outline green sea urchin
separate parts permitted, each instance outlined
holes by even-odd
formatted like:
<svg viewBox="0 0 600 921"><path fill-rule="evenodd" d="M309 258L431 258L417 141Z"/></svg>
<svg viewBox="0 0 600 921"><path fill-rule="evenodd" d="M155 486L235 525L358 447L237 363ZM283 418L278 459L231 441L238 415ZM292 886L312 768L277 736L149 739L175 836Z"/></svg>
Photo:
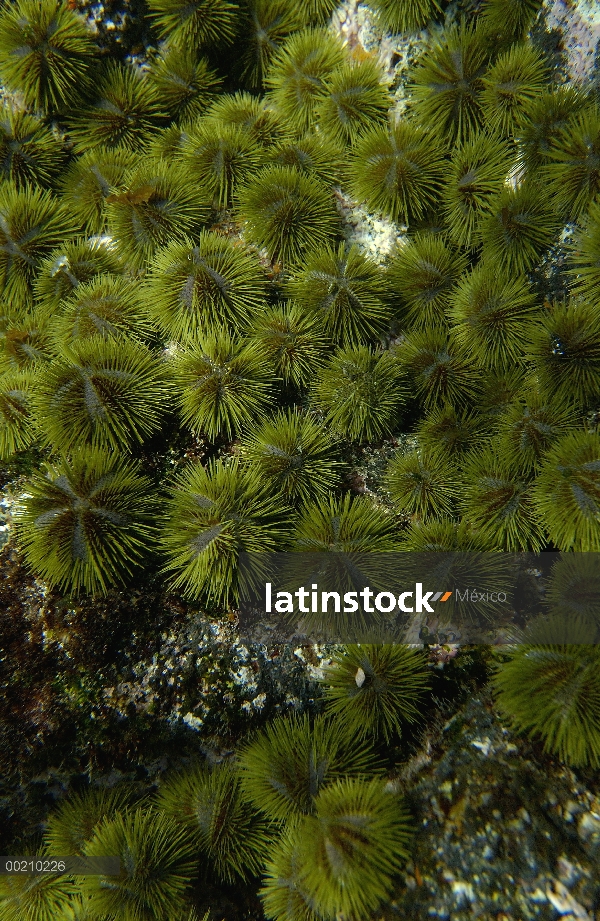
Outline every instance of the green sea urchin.
<svg viewBox="0 0 600 921"><path fill-rule="evenodd" d="M299 139L295 138L283 138L269 149L268 162L276 165L292 167L299 171L315 177L329 186L335 185L344 170L344 148L334 141L319 134L309 134Z"/></svg>
<svg viewBox="0 0 600 921"><path fill-rule="evenodd" d="M362 136L355 146L349 163L350 189L356 199L367 204L369 208L392 218L410 223L414 219L420 219L438 202L441 185L440 178L443 167L442 152L433 136L417 124L405 120L393 125L372 128Z"/></svg>
<svg viewBox="0 0 600 921"><path fill-rule="evenodd" d="M544 167L544 176L548 190L554 201L557 208L565 216L578 218L584 214L589 204L600 191L600 108L596 106L589 106L579 113L575 112L570 120L554 138L548 152L549 164Z"/></svg>
<svg viewBox="0 0 600 921"><path fill-rule="evenodd" d="M521 113L521 123L516 132L519 142L521 159L529 175L534 176L540 167L551 162L550 151L554 141L569 124L570 120L586 106L586 96L578 86L562 85L546 90L535 98Z"/></svg>
<svg viewBox="0 0 600 921"><path fill-rule="evenodd" d="M99 827L85 850L86 856L101 856L109 853L120 858L121 873L116 877L99 875L83 877L80 888L89 908L98 916L111 916L120 921L161 917L182 918L188 905L187 898L190 882L197 872L194 849L184 828L177 822L159 811L146 808L137 809L118 813Z"/></svg>
<svg viewBox="0 0 600 921"><path fill-rule="evenodd" d="M231 438L242 428L258 418L264 413L269 403L271 387L271 378L264 354L258 343L236 338L223 330L191 343L175 360L174 375L180 399L183 420L193 431L205 434L212 441L220 436Z"/></svg>
<svg viewBox="0 0 600 921"><path fill-rule="evenodd" d="M72 162L60 178L60 189L63 201L68 207L82 230L91 234L99 234L106 230L107 212L107 199L122 187L126 177L137 164L137 156L133 151L125 149L108 149L97 147L84 153Z"/></svg>
<svg viewBox="0 0 600 921"><path fill-rule="evenodd" d="M573 242L569 256L571 266L569 273L572 279L572 285L575 295L580 296L596 308L600 308L600 202L594 201L590 205L588 214Z"/></svg>
<svg viewBox="0 0 600 921"><path fill-rule="evenodd" d="M257 467L274 492L283 496L290 503L307 502L317 497L324 497L335 487L340 475L340 463L337 456L337 441L322 424L309 415L294 409L286 411L281 410L271 419L265 421L241 442L241 456L251 464Z"/></svg>
<svg viewBox="0 0 600 921"><path fill-rule="evenodd" d="M458 485L453 463L439 448L435 447L415 450L396 454L389 463L385 475L384 482L397 509L407 514L414 515L424 519L453 514L458 490Z"/></svg>
<svg viewBox="0 0 600 921"><path fill-rule="evenodd" d="M315 800L321 789L342 776L361 776L373 769L376 761L365 744L357 743L353 733L337 722L326 720L322 715L311 721L307 713L297 717L276 719L243 748L240 757L240 769L243 787L255 806L274 821L281 822L312 813L315 808Z"/></svg>
<svg viewBox="0 0 600 921"><path fill-rule="evenodd" d="M180 156L185 173L212 198L216 209L221 209L230 204L237 187L252 175L263 162L259 145L240 127L221 124L215 119L207 119L199 122L188 130L180 148Z"/></svg>
<svg viewBox="0 0 600 921"><path fill-rule="evenodd" d="M393 878L408 857L408 844L411 835L409 816L397 795L387 790L384 781L344 778L322 790L316 799L314 816L306 816L290 834L293 856L291 861L297 875L292 887L295 891L295 902L302 893L311 911L294 916L294 921L313 918L312 911L320 918L333 918L341 915L364 921L370 917L391 890ZM279 866L278 859L287 842L285 838L267 867L267 881L261 893L267 917L280 921L290 917L284 906L289 905L287 881Z"/></svg>
<svg viewBox="0 0 600 921"><path fill-rule="evenodd" d="M66 913L76 897L77 887L73 879L65 875L43 874L36 875L26 874L6 874L0 881L0 907L6 921L53 921L59 916L68 917ZM44 859L46 851L40 851L36 856L40 859Z"/></svg>
<svg viewBox="0 0 600 921"><path fill-rule="evenodd" d="M465 519L482 539L489 542L487 549L491 551L500 550L512 552L527 551L539 551L545 542L545 532L542 518L537 514L529 477L520 465L501 454L496 446L488 446L469 459L466 464L463 502Z"/></svg>
<svg viewBox="0 0 600 921"><path fill-rule="evenodd" d="M222 124L238 127L242 129L257 142L266 148L289 136L289 131L265 100L246 92L241 91L236 93L220 95L211 105L206 112L206 118L217 121Z"/></svg>
<svg viewBox="0 0 600 921"><path fill-rule="evenodd" d="M543 0L485 0L481 12L484 29L490 34L511 41L523 38L540 10Z"/></svg>
<svg viewBox="0 0 600 921"><path fill-rule="evenodd" d="M109 231L119 246L123 255L136 270L142 268L161 246L198 230L209 213L209 201L189 182L181 166L175 166L165 161L146 158L127 176L123 187L111 194L107 200L107 218Z"/></svg>
<svg viewBox="0 0 600 921"><path fill-rule="evenodd" d="M402 723L415 721L419 714L418 706L429 684L429 671L423 652L402 645L384 644L363 644L346 646L334 656L331 664L325 671L323 680L328 713L332 714L360 738L366 735L381 735L388 742L395 736L401 735Z"/></svg>
<svg viewBox="0 0 600 921"><path fill-rule="evenodd" d="M280 166L270 166L263 169L246 185L239 191L239 213L246 224L251 238L266 249L270 257L288 263L293 263L299 260L310 247L330 241L335 237L338 221L332 197L327 187L316 179L290 167Z"/></svg>
<svg viewBox="0 0 600 921"><path fill-rule="evenodd" d="M108 336L138 336L144 340L152 330L140 294L139 284L125 276L98 275L89 282L79 285L73 295L62 303L62 311L51 320L51 333L57 341L59 351L62 344L66 344L95 335Z"/></svg>
<svg viewBox="0 0 600 921"><path fill-rule="evenodd" d="M544 521L552 541L563 551L600 551L600 437L595 433L580 431L563 435L553 444L542 458L539 474L533 488L533 499L537 512Z"/></svg>
<svg viewBox="0 0 600 921"><path fill-rule="evenodd" d="M187 830L189 839L217 877L225 883L234 884L258 875L268 852L269 842L269 825L245 797L236 767L230 763L222 763L210 769L204 764L186 769L161 783L157 799L158 808Z"/></svg>
<svg viewBox="0 0 600 921"><path fill-rule="evenodd" d="M490 203L503 189L507 173L507 164L509 160L509 150L507 144L493 135L480 132L457 146L452 153L443 193L443 206L447 221L450 237L456 245L473 248L480 242L474 234L482 216L490 210Z"/></svg>
<svg viewBox="0 0 600 921"><path fill-rule="evenodd" d="M257 89L262 87L264 77L274 57L285 40L292 34L297 32L307 25L304 4L291 4L286 0L249 0L246 22L244 24L245 49L241 59L241 74L244 82L250 89Z"/></svg>
<svg viewBox="0 0 600 921"><path fill-rule="evenodd" d="M0 109L0 174L22 188L28 184L50 187L63 166L65 151L61 139L44 125L42 121L5 101Z"/></svg>
<svg viewBox="0 0 600 921"><path fill-rule="evenodd" d="M10 371L5 373L0 373L0 459L6 459L16 452L24 449L34 440L35 434L31 425L29 403L33 381L31 372L25 371Z"/></svg>
<svg viewBox="0 0 600 921"><path fill-rule="evenodd" d="M33 284L42 259L56 247L65 242L76 230L74 221L66 206L47 191L33 188L18 189L13 183L5 182L0 189L0 285L3 298L10 303L12 308L22 307L31 302Z"/></svg>
<svg viewBox="0 0 600 921"><path fill-rule="evenodd" d="M60 355L44 365L37 378L33 399L34 415L42 440L60 451L70 451L84 445L109 447L115 450L127 449L132 442L139 442L158 429L166 402L169 396L165 371L158 360L145 346L134 340L106 338L96 335L62 347Z"/></svg>
<svg viewBox="0 0 600 921"><path fill-rule="evenodd" d="M432 327L422 330L411 330L394 350L397 360L415 392L428 408L449 403L458 407L472 401L480 388L480 375L474 365L468 350L457 338L455 333L443 327Z"/></svg>
<svg viewBox="0 0 600 921"><path fill-rule="evenodd" d="M472 354L479 365L489 368L509 368L523 361L525 352L529 341L531 316L536 307L536 299L524 276L512 275L493 264L488 266L484 263L479 265L459 282L452 296L452 308L451 315L456 325L454 331L458 341Z"/></svg>
<svg viewBox="0 0 600 921"><path fill-rule="evenodd" d="M389 295L398 306L396 312L407 325L418 328L445 323L452 291L467 266L467 260L463 255L449 248L439 236L431 234L418 234L395 251L387 270L387 284Z"/></svg>
<svg viewBox="0 0 600 921"><path fill-rule="evenodd" d="M538 467L546 452L561 435L565 434L577 424L578 418L570 402L549 400L534 389L513 402L498 418L498 431L503 449L509 458L520 463L522 467L533 470Z"/></svg>
<svg viewBox="0 0 600 921"><path fill-rule="evenodd" d="M488 212L483 214L478 226L478 232L483 244L482 251L483 258L504 266L509 272L522 273L530 270L555 241L560 227L560 222L545 187L526 180L515 188L506 187L490 203Z"/></svg>
<svg viewBox="0 0 600 921"><path fill-rule="evenodd" d="M320 130L342 144L350 144L357 141L364 132L375 124L385 122L391 101L389 92L383 82L383 75L380 67L372 59L355 63L349 63L337 68L327 82L327 92L316 107L316 116Z"/></svg>
<svg viewBox="0 0 600 921"><path fill-rule="evenodd" d="M269 90L269 97L279 113L301 134L311 127L317 105L327 94L327 82L345 61L345 50L340 39L323 29L309 28L291 36L278 51L266 75L265 83Z"/></svg>
<svg viewBox="0 0 600 921"><path fill-rule="evenodd" d="M208 333L219 327L238 330L248 326L255 317L261 313L267 293L266 275L253 251L213 232L201 231L196 244L189 240L173 242L157 252L150 268L146 286L148 310L167 336L184 342L192 339L201 331Z"/></svg>
<svg viewBox="0 0 600 921"><path fill-rule="evenodd" d="M186 51L191 50L195 51L232 44L237 32L236 16L239 9L238 5L227 0L149 0L148 4L153 21L161 37L167 40L172 47Z"/></svg>
<svg viewBox="0 0 600 921"><path fill-rule="evenodd" d="M507 661L500 665L493 682L498 707L501 713L515 729L541 739L547 752L556 755L563 761L573 766L590 766L596 769L600 764L600 659L597 645L532 645L514 646Z"/></svg>
<svg viewBox="0 0 600 921"><path fill-rule="evenodd" d="M84 792L70 797L49 815L45 836L45 843L52 853L83 856L85 844L91 840L96 829L104 819L111 818L118 812L130 806L132 801L132 791L125 783L112 788L89 788Z"/></svg>
<svg viewBox="0 0 600 921"><path fill-rule="evenodd" d="M109 241L96 238L89 239L81 238L73 238L55 250L41 262L34 283L34 294L38 308L45 316L53 314L63 300L73 294L80 285L89 282L95 276L101 274L122 274L124 266L115 248Z"/></svg>
<svg viewBox="0 0 600 921"><path fill-rule="evenodd" d="M385 281L377 264L359 251L358 247L341 244L336 248L329 245L316 248L308 254L301 269L288 283L287 289L307 310L318 317L326 334L337 344L344 346L360 345L377 339L387 328L389 321L388 312L384 304Z"/></svg>
<svg viewBox="0 0 600 921"><path fill-rule="evenodd" d="M384 28L396 33L415 32L425 27L430 20L440 14L442 8L437 0L404 0L400 3L395 0L373 0L373 6L377 12Z"/></svg>
<svg viewBox="0 0 600 921"><path fill-rule="evenodd" d="M219 604L233 604L238 598L238 560L240 552L268 553L284 547L289 530L288 510L283 506L280 498L268 493L259 469L243 467L236 461L230 463L210 462L206 468L199 464L190 467L179 475L172 489L162 541L162 546L167 560L165 571L171 574L174 588L182 590L187 597L208 599Z"/></svg>
<svg viewBox="0 0 600 921"><path fill-rule="evenodd" d="M524 114L542 93L548 81L548 71L541 53L528 43L512 45L508 51L500 55L486 73L483 79L484 90L481 99L484 115L490 127L504 135L512 135Z"/></svg>
<svg viewBox="0 0 600 921"><path fill-rule="evenodd" d="M533 360L542 391L550 397L565 401L574 401L583 406L597 407L600 396L600 314L594 305L584 302L557 303L552 306L531 326L529 354Z"/></svg>
<svg viewBox="0 0 600 921"><path fill-rule="evenodd" d="M327 421L337 432L354 441L369 442L388 436L399 427L399 412L405 401L402 368L389 351L377 352L363 345L338 351L327 365L319 372L311 394L314 404L326 414Z"/></svg>
<svg viewBox="0 0 600 921"><path fill-rule="evenodd" d="M10 91L21 94L27 106L49 112L65 109L90 86L90 67L94 60L95 50L91 35L83 18L66 5L55 0L20 0L3 7L0 16L0 80Z"/></svg>
<svg viewBox="0 0 600 921"><path fill-rule="evenodd" d="M64 461L42 473L37 473L28 481L27 495L18 511L17 534L19 545L29 565L52 585L57 585L62 591L105 593L110 586L123 583L143 560L153 537L152 518L152 504L148 498L149 481L140 475L138 467L105 451L87 448L73 452L70 462Z"/></svg>
<svg viewBox="0 0 600 921"><path fill-rule="evenodd" d="M37 313L27 311L5 316L0 324L0 371L17 370L33 370L38 366L51 358L53 351L52 344L47 321Z"/></svg>
<svg viewBox="0 0 600 921"><path fill-rule="evenodd" d="M449 456L460 456L481 445L482 437L490 431L490 424L481 413L466 409L458 410L451 405L443 405L431 411L420 423L416 433L419 444L426 448L439 448Z"/></svg>
<svg viewBox="0 0 600 921"><path fill-rule="evenodd" d="M153 61L148 76L148 81L154 88L162 106L177 124L191 121L203 114L207 106L216 96L223 81L216 72L210 68L207 60L196 55L190 49L171 47L162 55Z"/></svg>
<svg viewBox="0 0 600 921"><path fill-rule="evenodd" d="M313 382L316 372L325 362L328 343L319 317L312 313L308 312L295 302L289 301L283 304L270 307L258 314L250 332L250 339L255 340L259 343L275 375L283 381L284 385L299 389L306 389Z"/></svg>
<svg viewBox="0 0 600 921"><path fill-rule="evenodd" d="M483 77L491 56L490 44L480 30L468 26L464 23L446 29L439 38L431 43L417 61L412 76L412 99L415 113L421 122L449 141L466 141L483 126L484 118L482 105L484 88Z"/></svg>
<svg viewBox="0 0 600 921"><path fill-rule="evenodd" d="M140 151L159 124L163 112L160 98L156 89L149 81L145 80L137 69L111 61L107 65L97 88L98 97L94 103L83 107L68 119L69 132L78 153L85 153L92 147L119 148Z"/></svg>
<svg viewBox="0 0 600 921"><path fill-rule="evenodd" d="M347 492L343 497L339 498L331 494L324 499L316 500L303 507L295 532L293 550L301 552L344 554L384 553L399 550L399 537L396 523L390 515L365 498L354 498Z"/></svg>

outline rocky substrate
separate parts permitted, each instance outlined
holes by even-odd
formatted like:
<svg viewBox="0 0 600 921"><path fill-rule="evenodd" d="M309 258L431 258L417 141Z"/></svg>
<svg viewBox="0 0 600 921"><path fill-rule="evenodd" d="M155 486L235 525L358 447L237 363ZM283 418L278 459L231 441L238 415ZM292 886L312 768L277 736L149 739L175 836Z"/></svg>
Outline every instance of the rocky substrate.
<svg viewBox="0 0 600 921"><path fill-rule="evenodd" d="M556 921L558 917L572 921L592 921L600 917L600 776L574 772L547 758L541 750L504 728L494 714L491 702L486 696L473 698L405 767L397 783L408 796L417 826L412 860L401 884L382 918L421 920L436 918L463 921L475 919L503 921Z"/></svg>

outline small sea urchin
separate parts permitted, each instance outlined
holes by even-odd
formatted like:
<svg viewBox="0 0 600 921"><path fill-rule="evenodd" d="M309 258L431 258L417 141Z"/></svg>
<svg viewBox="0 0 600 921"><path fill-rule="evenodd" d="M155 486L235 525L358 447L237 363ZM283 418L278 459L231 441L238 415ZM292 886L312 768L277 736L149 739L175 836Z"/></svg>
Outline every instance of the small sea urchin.
<svg viewBox="0 0 600 921"><path fill-rule="evenodd" d="M180 156L185 174L209 195L217 209L223 208L230 204L238 185L251 176L261 164L262 160L260 149L256 141L239 127L222 124L215 119L207 119L199 122L188 130L181 144Z"/></svg>
<svg viewBox="0 0 600 921"><path fill-rule="evenodd" d="M349 164L350 188L354 196L373 210L408 223L415 218L422 218L438 201L441 185L440 178L443 167L442 152L434 137L419 125L406 121L402 121L395 125L375 127L366 132L356 144Z"/></svg>
<svg viewBox="0 0 600 921"><path fill-rule="evenodd" d="M338 432L355 441L373 441L390 435L399 424L399 412L405 400L402 369L390 351L377 352L364 345L338 351L327 365L319 373L312 393L314 404L325 412L328 423Z"/></svg>
<svg viewBox="0 0 600 921"><path fill-rule="evenodd" d="M18 541L28 563L52 585L56 585L64 591L105 593L110 586L122 583L143 560L153 536L151 521L152 504L147 497L149 483L132 463L115 457L108 452L90 448L73 452L70 462L63 462L43 473L35 473L28 483L28 495L18 513Z"/></svg>
<svg viewBox="0 0 600 921"><path fill-rule="evenodd" d="M345 346L357 345L377 339L385 330L388 324L388 313L383 300L385 282L379 267L356 247L340 244L337 248L330 246L317 247L306 257L302 269L289 281L288 290L308 311L320 319L324 331L337 344Z"/></svg>
<svg viewBox="0 0 600 921"><path fill-rule="evenodd" d="M452 318L456 324L454 331L457 338L481 366L491 368L508 368L522 362L529 340L531 316L536 307L536 300L524 276L510 275L494 264L490 265L480 264L460 281L452 295Z"/></svg>
<svg viewBox="0 0 600 921"><path fill-rule="evenodd" d="M438 447L415 450L397 454L388 465L385 476L385 484L396 507L399 511L425 519L453 514L455 502L458 491L458 483L452 462Z"/></svg>
<svg viewBox="0 0 600 921"><path fill-rule="evenodd" d="M271 258L279 259L286 263L294 263L310 248L329 241L335 236L338 222L332 196L326 186L318 180L291 167L271 166L263 169L239 191L239 211L252 237L260 246L264 246Z"/></svg>
<svg viewBox="0 0 600 921"><path fill-rule="evenodd" d="M341 915L364 921L371 916L392 888L392 880L408 856L408 843L410 839L410 821L402 801L393 793L387 790L383 781L345 778L323 789L316 799L314 816L306 816L290 833L291 852L285 862L296 870L290 881L279 863L281 853L289 844L285 837L267 867L267 878L262 894L267 915L275 921L283 921L290 916L286 908L290 903L289 884L294 893L292 906L304 896L307 908L292 917L298 921L317 917L333 918Z"/></svg>
<svg viewBox="0 0 600 921"><path fill-rule="evenodd" d="M21 94L27 106L44 111L53 112L66 108L90 86L90 69L95 53L92 37L83 18L65 4L50 0L17 0L17 2L3 7L0 16L0 79L9 90Z"/></svg>
<svg viewBox="0 0 600 921"><path fill-rule="evenodd" d="M217 603L234 604L239 595L238 566L240 552L266 553L278 550L284 545L289 530L288 511L282 504L281 498L268 493L259 469L241 466L237 461L227 464L219 460L204 467L199 464L190 467L178 476L172 490L162 542L167 561L165 569L172 577L174 587L184 592L187 597L207 599Z"/></svg>
<svg viewBox="0 0 600 921"><path fill-rule="evenodd" d="M266 409L270 398L271 378L265 357L258 343L236 338L223 331L192 342L176 359L174 373L181 406L183 420L193 431L201 433L214 440L220 436L231 438L242 428L258 418Z"/></svg>
<svg viewBox="0 0 600 921"><path fill-rule="evenodd" d="M167 779L160 786L157 801L159 809L187 830L188 837L204 860L208 861L211 871L224 883L235 884L257 875L267 854L269 842L268 824L244 795L236 766L230 763L223 763L210 768L201 763Z"/></svg>
<svg viewBox="0 0 600 921"><path fill-rule="evenodd" d="M463 499L465 519L488 543L487 549L514 552L530 550L539 551L545 542L545 533L542 519L538 515L534 504L531 483L527 473L519 463L504 456L496 448L487 446L467 461L464 501Z"/></svg>
<svg viewBox="0 0 600 921"><path fill-rule="evenodd" d="M533 323L530 332L530 345L528 351L539 377L541 390L551 398L556 397L564 401L574 401L584 407L597 405L600 392L600 314L594 305L584 302L557 303L553 305Z"/></svg>
<svg viewBox="0 0 600 921"><path fill-rule="evenodd" d="M475 232L481 218L490 208L490 203L503 189L507 172L507 163L509 159L509 149L505 142L491 134L480 132L457 146L452 153L443 194L443 205L451 238L457 245L474 248L478 243Z"/></svg>

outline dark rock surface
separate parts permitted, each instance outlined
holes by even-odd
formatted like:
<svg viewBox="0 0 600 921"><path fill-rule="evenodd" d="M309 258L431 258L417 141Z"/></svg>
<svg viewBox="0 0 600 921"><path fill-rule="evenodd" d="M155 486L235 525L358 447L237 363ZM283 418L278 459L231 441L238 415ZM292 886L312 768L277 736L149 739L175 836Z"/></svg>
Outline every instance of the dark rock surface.
<svg viewBox="0 0 600 921"><path fill-rule="evenodd" d="M386 919L409 918L413 921L435 918L463 921L476 918L501 921L554 920L559 917L589 921L600 917L600 776L592 772L576 775L503 727L496 717L490 700L486 696L474 698L444 726L441 735L405 766L400 785L405 788L417 825L413 862L408 865L404 881L384 915Z"/></svg>

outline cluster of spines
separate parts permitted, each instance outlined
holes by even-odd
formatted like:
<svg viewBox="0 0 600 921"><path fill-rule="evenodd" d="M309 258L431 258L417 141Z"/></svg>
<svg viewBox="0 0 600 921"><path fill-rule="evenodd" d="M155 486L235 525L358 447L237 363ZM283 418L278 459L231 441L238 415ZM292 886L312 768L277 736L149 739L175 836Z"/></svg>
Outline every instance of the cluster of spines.
<svg viewBox="0 0 600 921"><path fill-rule="evenodd" d="M365 921L391 891L394 877L408 857L412 831L412 820L401 796L386 786L377 747L382 726L387 739L413 718L428 686L428 670L424 656L414 650L388 647L383 657L377 647L344 647L324 680L331 699L326 714L278 717L240 746L234 756L212 766L199 759L160 778L156 793L146 794L127 781L110 788L93 785L66 798L49 816L40 856L58 848L64 856L95 857L108 853L121 859L121 873L107 885L109 876L63 877L61 886L20 887L0 885L0 904L7 913L19 909L28 917L51 918L48 912L109 914L115 918L146 917L195 918L193 904L199 899L193 883L230 886L256 885L262 876L265 913L275 920L290 917L282 908L288 899L291 881L280 871L292 861L297 899L311 901L319 918L331 921L344 909ZM355 659L368 671L363 693L352 680ZM377 690L378 682L387 688L382 695ZM357 714L364 716L358 728Z"/></svg>
<svg viewBox="0 0 600 921"><path fill-rule="evenodd" d="M282 483L290 505L278 512L291 546L303 536L304 506L343 499L338 441L374 445L415 423L414 451L392 458L384 483L399 518L461 520L492 549L524 549L554 544L563 549L600 547L596 481L588 469L600 448L583 421L597 407L600 342L595 267L598 243L595 175L586 152L599 143L598 109L582 92L546 91L546 66L521 29L495 43L496 7L488 0L477 23L449 26L425 49L412 71L406 116L391 118L391 97L375 61L352 53L318 22L326 6L288 21L274 3L254 3L247 21L272 25L272 43L259 49L251 35L241 78L265 94L223 93L211 60L210 44L231 45L244 12L223 0L203 0L188 9L171 0L154 0L150 18L166 42L146 73L111 60L99 70L77 14L63 9L65 50L75 71L96 76L79 109L63 115L58 94L70 71L58 78L45 34L54 28L50 1L36 9L20 0L43 69L26 77L13 67L14 16L0 18L0 68L31 111L5 103L4 132L12 152L0 192L3 243L0 276L10 309L3 321L2 451L5 456L38 440L68 478L76 446L131 452L160 429L168 401L189 433L240 456L199 471L192 469L173 483L169 508L175 515L198 473L231 497L195 539L163 537L164 565L184 592L235 600L235 580L208 565L228 519L257 469L272 470L246 509L249 524L231 539L232 560L241 546L260 547L261 517ZM408 226L384 267L344 240L336 195L337 183L367 205ZM572 294L569 302L541 305L531 273L554 245L566 216L580 223L571 252ZM567 450L587 459L573 467L571 492L542 489ZM49 168L50 150L60 149L60 131L48 129L52 117L75 145ZM404 27L437 12L434 4L412 4ZM457 450L465 456L465 479L448 475ZM520 11L526 24L535 10L531 3ZM565 507L575 525L564 527Z"/></svg>

